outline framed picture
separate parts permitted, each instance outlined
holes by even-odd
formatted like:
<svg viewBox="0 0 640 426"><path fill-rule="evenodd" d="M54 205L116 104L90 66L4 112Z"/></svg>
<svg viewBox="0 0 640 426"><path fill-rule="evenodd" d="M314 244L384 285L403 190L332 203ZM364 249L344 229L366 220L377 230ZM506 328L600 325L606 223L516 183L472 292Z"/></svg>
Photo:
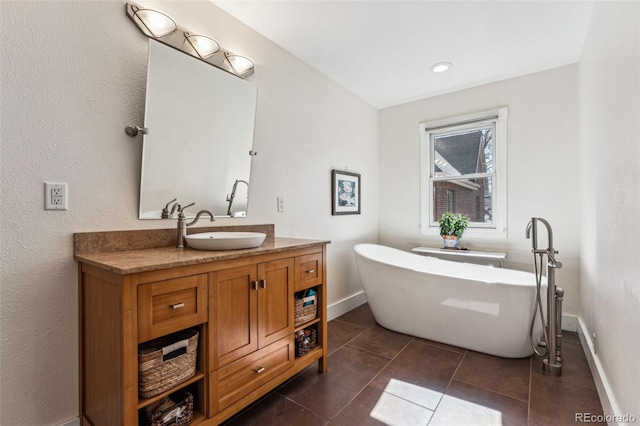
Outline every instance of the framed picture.
<svg viewBox="0 0 640 426"><path fill-rule="evenodd" d="M332 215L361 214L361 209L360 204L361 200L360 191L360 174L336 170L332 170Z"/></svg>

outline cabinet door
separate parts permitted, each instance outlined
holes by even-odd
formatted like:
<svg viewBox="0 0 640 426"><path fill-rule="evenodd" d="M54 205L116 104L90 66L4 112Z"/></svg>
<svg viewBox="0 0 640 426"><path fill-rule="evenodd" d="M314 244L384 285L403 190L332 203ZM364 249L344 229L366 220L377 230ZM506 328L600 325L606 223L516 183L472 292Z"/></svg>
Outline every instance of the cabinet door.
<svg viewBox="0 0 640 426"><path fill-rule="evenodd" d="M209 298L210 314L209 322L210 338L210 361L209 366L211 371L231 362L258 349L257 304L258 292L256 288L256 265L248 265L219 271L212 272L210 278Z"/></svg>
<svg viewBox="0 0 640 426"><path fill-rule="evenodd" d="M260 347L264 347L276 341L293 333L294 327L294 260L291 258L258 264L258 280L259 284L258 297L258 339Z"/></svg>

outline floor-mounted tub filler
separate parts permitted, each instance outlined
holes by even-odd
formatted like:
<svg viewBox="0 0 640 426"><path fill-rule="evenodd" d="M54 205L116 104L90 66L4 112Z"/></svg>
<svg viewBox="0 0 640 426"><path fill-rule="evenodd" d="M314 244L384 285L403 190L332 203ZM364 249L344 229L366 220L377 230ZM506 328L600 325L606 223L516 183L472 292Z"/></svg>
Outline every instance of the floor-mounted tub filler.
<svg viewBox="0 0 640 426"><path fill-rule="evenodd" d="M423 256L376 244L359 244L354 247L357 268L369 305L376 320L383 327L402 333L501 357L516 358L528 357L533 354L529 333L533 316L532 308L536 300L536 275L526 272L444 260ZM542 324L538 322L533 324L532 335L535 342L542 336ZM546 302L546 292L540 291L541 304ZM546 281L543 276L540 281L541 288L546 289Z"/></svg>
<svg viewBox="0 0 640 426"><path fill-rule="evenodd" d="M562 263L556 260L554 256L558 253L553 246L553 234L551 226L548 221L542 218L533 217L528 224L525 233L526 238L532 238L532 251L534 259L534 269L536 278L537 296L534 306L534 318L532 318L530 339L531 345L537 356L544 357L543 364L543 371L549 375L560 376L562 372L562 364L563 360L561 346L562 335L561 322L564 291L555 285L555 270L562 268ZM542 344L546 346L546 350L537 349L538 342L533 332L535 325L535 317L539 312L540 323L543 327L543 340ZM543 223L547 231L547 239L548 247L543 249L538 247L537 234L537 222ZM548 284L546 290L542 289L543 267L545 260L545 255L547 269L546 280ZM547 315L545 319L541 294L546 291Z"/></svg>

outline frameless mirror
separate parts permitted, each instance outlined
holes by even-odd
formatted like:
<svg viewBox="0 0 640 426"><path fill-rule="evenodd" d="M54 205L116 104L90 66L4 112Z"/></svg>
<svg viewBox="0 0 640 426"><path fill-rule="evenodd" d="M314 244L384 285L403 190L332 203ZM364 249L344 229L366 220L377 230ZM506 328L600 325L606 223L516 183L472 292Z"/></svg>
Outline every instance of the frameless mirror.
<svg viewBox="0 0 640 426"><path fill-rule="evenodd" d="M172 201L183 206L196 202L189 210L193 213L204 209L209 210L219 217L231 216L240 217L246 216L248 197L257 96L256 86L235 76L158 42L150 38L145 116L145 125L149 132L144 135L140 195L139 219L160 219L164 208Z"/></svg>

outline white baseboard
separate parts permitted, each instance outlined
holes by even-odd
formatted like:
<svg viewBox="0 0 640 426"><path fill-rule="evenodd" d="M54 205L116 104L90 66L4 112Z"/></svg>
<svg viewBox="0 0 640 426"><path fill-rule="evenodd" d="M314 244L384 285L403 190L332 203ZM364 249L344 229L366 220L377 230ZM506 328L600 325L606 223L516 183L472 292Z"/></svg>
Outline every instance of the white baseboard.
<svg viewBox="0 0 640 426"><path fill-rule="evenodd" d="M363 290L360 292L355 294L332 304L327 307L327 320L329 321L336 318L345 313L367 302L366 296Z"/></svg>
<svg viewBox="0 0 640 426"><path fill-rule="evenodd" d="M563 314L562 317L562 330L567 331L573 332L577 332L579 328L579 321L577 316L573 315Z"/></svg>
<svg viewBox="0 0 640 426"><path fill-rule="evenodd" d="M605 415L605 419L609 426L619 426L632 425L625 421L625 413L622 413L617 403L612 389L607 378L600 360L595 351L591 337L591 334L582 318L576 317L578 321L578 334L593 377L602 406Z"/></svg>

